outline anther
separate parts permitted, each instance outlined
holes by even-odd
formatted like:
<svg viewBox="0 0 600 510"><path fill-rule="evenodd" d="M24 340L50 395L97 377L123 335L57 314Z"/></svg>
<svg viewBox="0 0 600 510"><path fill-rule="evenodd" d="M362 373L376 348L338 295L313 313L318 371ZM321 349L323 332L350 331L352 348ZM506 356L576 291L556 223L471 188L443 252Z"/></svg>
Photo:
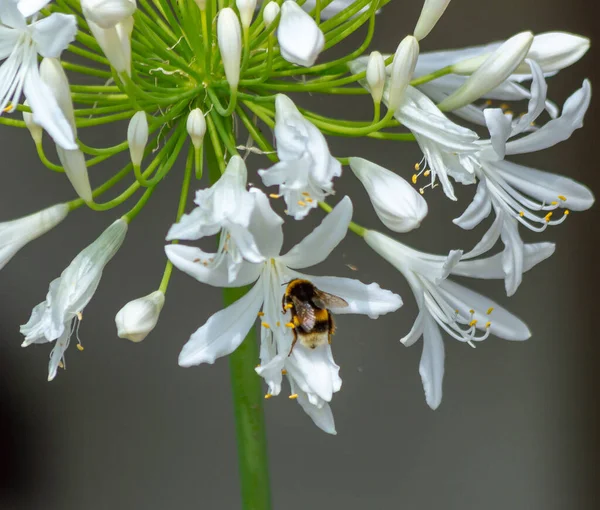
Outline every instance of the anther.
<svg viewBox="0 0 600 510"><path fill-rule="evenodd" d="M474 309L470 309L469 312L472 316L475 312Z"/></svg>
<svg viewBox="0 0 600 510"><path fill-rule="evenodd" d="M469 324L470 327L475 327L478 321L475 319L473 319Z"/></svg>
<svg viewBox="0 0 600 510"><path fill-rule="evenodd" d="M422 196L424 193L424 188L420 188L419 191L419 192Z"/></svg>
<svg viewBox="0 0 600 510"><path fill-rule="evenodd" d="M287 303L284 307L286 309L290 309L294 307L295 306L291 303Z"/></svg>
<svg viewBox="0 0 600 510"><path fill-rule="evenodd" d="M62 369L64 369L64 363L61 361L63 360L60 360L58 366Z"/></svg>
<svg viewBox="0 0 600 510"><path fill-rule="evenodd" d="M310 194L307 192L302 192L301 194L306 197L310 197Z"/></svg>
<svg viewBox="0 0 600 510"><path fill-rule="evenodd" d="M286 369L282 369L281 371L282 375L287 375L287 373L288 373Z"/></svg>
<svg viewBox="0 0 600 510"><path fill-rule="evenodd" d="M566 216L570 214L570 211L567 209L565 209L564 214Z"/></svg>
<svg viewBox="0 0 600 510"><path fill-rule="evenodd" d="M419 171L420 169L420 163L415 163L414 167L415 171ZM414 177L413 178L414 180Z"/></svg>
<svg viewBox="0 0 600 510"><path fill-rule="evenodd" d="M82 321L83 317L82 312L77 312L76 316L79 321Z"/></svg>
<svg viewBox="0 0 600 510"><path fill-rule="evenodd" d="M267 329L271 329L269 328L271 327L269 323L264 322L263 321L261 325L265 328Z"/></svg>
<svg viewBox="0 0 600 510"><path fill-rule="evenodd" d="M492 100L488 99L489 100L486 100L484 104L487 106L491 106L492 104Z"/></svg>
<svg viewBox="0 0 600 510"><path fill-rule="evenodd" d="M424 172L424 176L427 177L429 176L431 172L429 171L431 170L427 170Z"/></svg>
<svg viewBox="0 0 600 510"><path fill-rule="evenodd" d="M259 316L257 317L262 317L266 314L264 312L260 311L259 311L257 315Z"/></svg>
<svg viewBox="0 0 600 510"><path fill-rule="evenodd" d="M520 217L524 217L525 214L524 211L520 211L519 214Z"/></svg>
<svg viewBox="0 0 600 510"><path fill-rule="evenodd" d="M291 329L294 329L295 327L295 325L291 322L289 322L285 324L285 327L287 327Z"/></svg>
<svg viewBox="0 0 600 510"><path fill-rule="evenodd" d="M300 200L300 201L297 202L298 205L302 207L306 206L306 203L305 202Z"/></svg>
<svg viewBox="0 0 600 510"><path fill-rule="evenodd" d="M553 214L553 212L549 212L549 213L545 215L544 219L546 222L550 222L551 218Z"/></svg>
<svg viewBox="0 0 600 510"><path fill-rule="evenodd" d="M487 323L486 321L485 328L487 329L491 326L491 322L489 320Z"/></svg>
<svg viewBox="0 0 600 510"><path fill-rule="evenodd" d="M567 198L563 195L558 195L559 200L563 201L567 201Z"/></svg>
<svg viewBox="0 0 600 510"><path fill-rule="evenodd" d="M511 110L506 110L504 113L508 115L509 115L513 116L514 114L515 113Z"/></svg>
<svg viewBox="0 0 600 510"><path fill-rule="evenodd" d="M277 327L281 326L280 325L280 321L277 321L276 324Z"/></svg>
<svg viewBox="0 0 600 510"><path fill-rule="evenodd" d="M490 307L487 311L486 314L489 315L494 311L494 307Z"/></svg>
<svg viewBox="0 0 600 510"><path fill-rule="evenodd" d="M294 393L296 394L291 394L288 398L292 400L293 400L298 398L298 394Z"/></svg>
<svg viewBox="0 0 600 510"><path fill-rule="evenodd" d="M308 203L312 203L313 201L313 199L311 198L307 198L306 201Z"/></svg>
<svg viewBox="0 0 600 510"><path fill-rule="evenodd" d="M416 184L417 182L418 175L417 174L413 174L412 178L411 179L413 184Z"/></svg>
<svg viewBox="0 0 600 510"><path fill-rule="evenodd" d="M84 349L83 345L78 343L77 346L76 346L79 351L83 351Z"/></svg>
<svg viewBox="0 0 600 510"><path fill-rule="evenodd" d="M504 112L504 110L508 110L510 108L508 104L504 103L500 105L500 107Z"/></svg>
<svg viewBox="0 0 600 510"><path fill-rule="evenodd" d="M281 195L272 193L272 194L269 195L270 198L277 199L281 197Z"/></svg>
<svg viewBox="0 0 600 510"><path fill-rule="evenodd" d="M552 201L550 204L554 206L558 205L558 202L556 201Z"/></svg>
<svg viewBox="0 0 600 510"><path fill-rule="evenodd" d="M269 399L273 397L273 395L271 394L265 394L264 398L267 399Z"/></svg>

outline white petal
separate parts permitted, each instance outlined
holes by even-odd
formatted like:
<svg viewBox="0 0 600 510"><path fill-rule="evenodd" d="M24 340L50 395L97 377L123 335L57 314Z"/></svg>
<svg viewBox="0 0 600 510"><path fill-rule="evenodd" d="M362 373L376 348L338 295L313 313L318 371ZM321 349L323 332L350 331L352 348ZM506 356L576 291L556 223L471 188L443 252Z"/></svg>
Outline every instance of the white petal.
<svg viewBox="0 0 600 510"><path fill-rule="evenodd" d="M62 360L64 364L64 353L68 347L71 334L70 329L71 328L67 328L61 336L57 339L54 347L51 352L48 368L48 381L52 381L56 377L59 366Z"/></svg>
<svg viewBox="0 0 600 510"><path fill-rule="evenodd" d="M61 53L69 44L75 40L75 36L77 32L77 22L75 16L58 13L54 13L49 16L41 19L31 25L32 31L32 38L36 45L37 52L44 57L59 58Z"/></svg>
<svg viewBox="0 0 600 510"><path fill-rule="evenodd" d="M523 248L524 244L521 239L518 230L518 222L513 219L504 220L501 238L505 246L502 258L502 265L505 276L505 287L507 296L512 296L518 288L522 280L523 268Z"/></svg>
<svg viewBox="0 0 600 510"><path fill-rule="evenodd" d="M421 377L425 393L427 403L434 411L440 405L442 398L442 385L444 373L444 366L445 352L442 337L437 324L428 314L424 321L423 340L423 349L419 367L419 373Z"/></svg>
<svg viewBox="0 0 600 510"><path fill-rule="evenodd" d="M453 220L453 223L466 230L471 230L488 217L491 211L491 202L489 198L486 185L484 181L480 181L473 199L470 204L460 217Z"/></svg>
<svg viewBox="0 0 600 510"><path fill-rule="evenodd" d="M490 250L496 243L501 234L502 229L505 218L503 211L496 211L496 217L494 221L482 238L472 250L464 254L463 258L466 259L473 258L483 254Z"/></svg>
<svg viewBox="0 0 600 510"><path fill-rule="evenodd" d="M352 215L353 210L352 203L349 197L345 197L334 208L312 232L296 245L286 254L279 258L280 262L289 268L299 269L310 267L324 261L344 238L346 234Z"/></svg>
<svg viewBox="0 0 600 510"><path fill-rule="evenodd" d="M591 85L588 80L584 80L582 88L571 95L565 102L561 116L548 122L538 130L519 139L512 141L507 144L507 154L517 154L534 152L545 149L569 138L575 130L583 126L583 118L589 106L591 98Z"/></svg>
<svg viewBox="0 0 600 510"><path fill-rule="evenodd" d="M401 343L408 347L412 345L423 335L424 329L424 321L426 312L420 311L409 333L400 339Z"/></svg>
<svg viewBox="0 0 600 510"><path fill-rule="evenodd" d="M449 280L445 280L440 285L439 290L446 298L451 307L459 310L460 316L469 317L471 309L475 310L474 319L478 321L478 328L483 328L487 321L491 321L490 332L499 337L508 340L526 340L531 336L531 332L524 322L490 299L458 284ZM489 316L485 313L489 308L493 308L493 312Z"/></svg>
<svg viewBox="0 0 600 510"><path fill-rule="evenodd" d="M502 109L498 108L487 108L483 112L488 129L490 133L490 137L491 143L495 152L500 159L504 158L506 149L506 143L512 131L512 115L505 115Z"/></svg>
<svg viewBox="0 0 600 510"><path fill-rule="evenodd" d="M503 279L505 276L502 264L503 253L501 253L486 258L475 260L462 261L454 267L451 274L474 278L487 279ZM555 243L542 242L542 243L525 244L523 247L523 272L528 271L539 263L550 257L555 251Z"/></svg>
<svg viewBox="0 0 600 510"><path fill-rule="evenodd" d="M253 188L249 191L255 195L255 206L251 218L249 229L261 254L265 257L277 257L280 253L283 242L283 233L282 229L283 219L273 211L266 195L260 189Z"/></svg>
<svg viewBox="0 0 600 510"><path fill-rule="evenodd" d="M22 15L22 16L27 17L31 16L39 11L47 5L51 0L20 0L17 2L18 9Z"/></svg>
<svg viewBox="0 0 600 510"><path fill-rule="evenodd" d="M290 378L290 384L292 392L298 395L297 400L300 405L305 412L313 421L317 427L329 434L335 435L336 433L335 425L333 415L329 405L326 403L320 407L318 407L310 403L306 394L299 388L295 385L292 378Z"/></svg>
<svg viewBox="0 0 600 510"><path fill-rule="evenodd" d="M531 98L528 104L528 112L518 120L512 131L511 136L527 131L534 122L544 110L547 92L547 85L541 68L534 60L526 59L527 64L530 66L532 77L532 82L530 90Z"/></svg>
<svg viewBox="0 0 600 510"><path fill-rule="evenodd" d="M92 193L87 166L83 152L79 149L75 150L66 150L57 144L57 154L67 177L71 183L76 193L86 202L91 202L93 198Z"/></svg>
<svg viewBox="0 0 600 510"><path fill-rule="evenodd" d="M302 388L305 392L314 394L326 402L330 402L334 393L340 390L342 382L339 376L339 366L334 362L331 351L331 346L327 344L311 349L298 342L294 347L286 365L287 370L294 380L299 381L305 381L307 387Z"/></svg>
<svg viewBox="0 0 600 510"><path fill-rule="evenodd" d="M377 283L365 284L355 279L336 277L321 277L301 275L300 273L290 272L297 277L310 280L315 286L321 290L342 298L348 303L348 307L331 309L334 314L365 314L374 319L381 315L395 311L402 306L402 299L396 294L388 290L382 289Z"/></svg>
<svg viewBox="0 0 600 510"><path fill-rule="evenodd" d="M260 282L250 289L247 294L226 308L212 315L205 324L195 332L184 346L179 356L179 365L185 367L206 363L212 364L218 358L229 354L235 350L242 342L255 322L263 302L262 295L262 286Z"/></svg>
<svg viewBox="0 0 600 510"><path fill-rule="evenodd" d="M211 223L207 221L207 214L200 207L196 207L188 214L184 214L179 221L171 226L165 240L197 240L207 236L211 236L217 234L221 229L221 225L217 223Z"/></svg>
<svg viewBox="0 0 600 510"><path fill-rule="evenodd" d="M240 263L241 266L234 280L229 281L229 274L227 264L223 262L215 265L211 263L217 256L217 254L207 253L195 247L178 244L170 244L165 246L165 253L174 266L201 282L218 287L238 287L249 284L258 279L262 266L261 264L254 264L244 261Z"/></svg>
<svg viewBox="0 0 600 510"><path fill-rule="evenodd" d="M421 40L427 36L431 31L443 14L451 0L425 0L422 10L413 33L417 39Z"/></svg>
<svg viewBox="0 0 600 510"><path fill-rule="evenodd" d="M362 158L350 157L349 165L356 176L362 183L367 191L372 204L378 216L384 225L395 232L407 232L419 227L428 212L427 202L409 183L398 175L376 164Z"/></svg>
<svg viewBox="0 0 600 510"><path fill-rule="evenodd" d="M557 200L559 195L568 198L561 206L572 210L579 211L589 209L595 201L592 191L588 187L569 178L514 163L505 160L494 163L494 166L506 182L535 199L549 203Z"/></svg>
<svg viewBox="0 0 600 510"><path fill-rule="evenodd" d="M277 36L280 47L281 55L288 62L307 67L312 66L315 62L323 48L325 41L324 34L313 19L297 5L295 1L288 0L283 3L281 7L281 15L279 25L277 32Z"/></svg>

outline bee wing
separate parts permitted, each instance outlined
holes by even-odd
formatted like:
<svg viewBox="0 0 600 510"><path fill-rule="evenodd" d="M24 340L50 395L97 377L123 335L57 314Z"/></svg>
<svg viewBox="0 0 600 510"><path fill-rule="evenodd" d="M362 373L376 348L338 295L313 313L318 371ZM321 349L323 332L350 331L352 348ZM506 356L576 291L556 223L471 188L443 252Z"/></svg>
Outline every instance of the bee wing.
<svg viewBox="0 0 600 510"><path fill-rule="evenodd" d="M344 308L348 306L348 303L343 299L337 296L318 290L316 290L313 300L316 306L327 309L334 308Z"/></svg>
<svg viewBox="0 0 600 510"><path fill-rule="evenodd" d="M310 332L313 328L315 324L316 320L314 309L310 303L302 301L294 296L291 296L294 306L295 311L300 321L300 325L302 329L306 332Z"/></svg>

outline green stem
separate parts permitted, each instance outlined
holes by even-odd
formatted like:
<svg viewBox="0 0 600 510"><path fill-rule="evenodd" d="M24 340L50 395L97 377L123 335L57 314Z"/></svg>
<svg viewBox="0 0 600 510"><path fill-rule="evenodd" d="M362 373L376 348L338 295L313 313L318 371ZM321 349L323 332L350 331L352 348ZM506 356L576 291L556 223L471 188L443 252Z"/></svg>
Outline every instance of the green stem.
<svg viewBox="0 0 600 510"><path fill-rule="evenodd" d="M271 510L265 423L263 407L263 394L260 377L256 373L254 369L259 357L259 348L255 329L253 328L238 348L229 356L237 442L242 504L243 510ZM211 138L204 142L211 182L215 182L221 174L218 164L218 157L213 150ZM248 288L231 288L223 290L225 305L231 305L247 292Z"/></svg>

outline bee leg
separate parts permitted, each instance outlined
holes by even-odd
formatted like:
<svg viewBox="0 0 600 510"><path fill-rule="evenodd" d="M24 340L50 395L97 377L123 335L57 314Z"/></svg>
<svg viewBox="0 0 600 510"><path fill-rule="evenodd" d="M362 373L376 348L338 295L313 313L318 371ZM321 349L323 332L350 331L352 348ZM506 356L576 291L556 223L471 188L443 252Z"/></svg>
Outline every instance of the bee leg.
<svg viewBox="0 0 600 510"><path fill-rule="evenodd" d="M329 313L328 316L328 323L329 327L328 336L328 343L331 344L332 342L332 337L335 332L335 325L333 317L331 313Z"/></svg>
<svg viewBox="0 0 600 510"><path fill-rule="evenodd" d="M297 341L298 337L298 335L296 331L294 330L292 330L294 338L289 352L288 357L290 356Z"/></svg>

